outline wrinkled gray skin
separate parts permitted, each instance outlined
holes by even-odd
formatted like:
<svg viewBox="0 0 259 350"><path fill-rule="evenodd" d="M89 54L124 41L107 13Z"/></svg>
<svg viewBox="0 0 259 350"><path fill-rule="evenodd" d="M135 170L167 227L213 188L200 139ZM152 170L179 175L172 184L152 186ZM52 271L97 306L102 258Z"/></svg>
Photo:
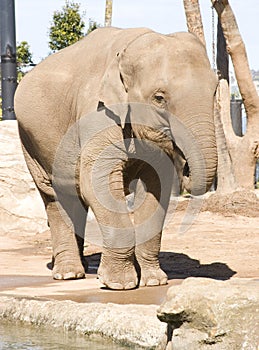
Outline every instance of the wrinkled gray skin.
<svg viewBox="0 0 259 350"><path fill-rule="evenodd" d="M85 272L81 262L86 215L89 205L93 210L103 235L103 251L98 275L101 282L112 289L130 289L136 286L167 284L167 276L160 268L158 258L162 228L172 187L176 186L177 173L187 189L195 195L203 194L210 188L214 175L217 162L213 120L213 98L216 86L216 78L211 70L204 46L190 33L181 33L162 35L147 29L129 29L103 28L95 31L79 42L47 58L23 78L16 92L15 106L26 162L44 201L52 237L54 267L52 276L56 279L83 278ZM129 186L135 193L134 226L126 206L125 197ZM137 276L134 264L138 261L141 276Z"/></svg>

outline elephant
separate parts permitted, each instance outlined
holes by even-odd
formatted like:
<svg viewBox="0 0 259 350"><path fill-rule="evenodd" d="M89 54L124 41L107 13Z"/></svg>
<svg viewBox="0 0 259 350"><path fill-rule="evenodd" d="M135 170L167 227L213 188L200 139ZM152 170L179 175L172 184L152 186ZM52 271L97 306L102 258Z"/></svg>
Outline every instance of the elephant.
<svg viewBox="0 0 259 350"><path fill-rule="evenodd" d="M201 195L208 191L214 178L217 164L217 157L213 113L214 97L217 84L216 76L211 68L204 45L191 33L182 32L164 35L147 28L122 29L111 27L97 29L76 43L49 56L34 68L21 81L15 93L15 109L24 156L30 172L44 202L52 238L54 279L70 279L85 278L85 267L83 263L84 237L88 208L92 209L100 228L103 239L102 254L98 274L99 281L111 290L131 289L141 286L154 286L167 284L167 275L160 267L158 255L160 250L162 230L172 191L184 187L195 196ZM134 196L134 207L131 213L127 206L127 195L132 192Z"/></svg>

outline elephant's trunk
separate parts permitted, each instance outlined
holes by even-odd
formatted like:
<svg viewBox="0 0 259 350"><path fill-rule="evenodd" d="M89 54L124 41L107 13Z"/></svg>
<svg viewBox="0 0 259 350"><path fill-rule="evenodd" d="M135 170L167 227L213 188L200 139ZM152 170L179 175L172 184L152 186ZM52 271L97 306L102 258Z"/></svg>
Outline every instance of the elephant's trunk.
<svg viewBox="0 0 259 350"><path fill-rule="evenodd" d="M213 122L208 121L208 115L206 118L194 118L193 126L188 123L188 125L184 125L178 118L173 117L170 121L170 125L172 132L174 141L181 150L182 151L187 162L183 170L183 184L186 190L193 195L201 195L207 192L211 186L215 175L217 164L217 157L215 135ZM203 123L204 128L201 127Z"/></svg>

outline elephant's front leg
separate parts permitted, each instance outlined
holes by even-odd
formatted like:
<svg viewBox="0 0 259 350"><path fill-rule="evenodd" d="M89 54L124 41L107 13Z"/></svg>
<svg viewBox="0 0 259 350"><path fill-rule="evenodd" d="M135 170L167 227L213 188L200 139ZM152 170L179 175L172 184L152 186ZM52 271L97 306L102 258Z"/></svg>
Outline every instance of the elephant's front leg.
<svg viewBox="0 0 259 350"><path fill-rule="evenodd" d="M140 286L150 286L163 285L167 283L167 276L165 273L160 267L158 256L160 250L162 229L170 198L172 181L171 165L166 160L164 164L158 165L157 169L154 169L151 165L145 164L142 169L136 190L134 217L136 236L136 245L135 252L137 260L140 266L141 272ZM163 170L159 172L158 169Z"/></svg>
<svg viewBox="0 0 259 350"><path fill-rule="evenodd" d="M131 289L136 287L137 283L137 276L134 265L134 259L135 237L134 228L128 212L125 197L123 183L122 167L125 160L125 153L119 151L119 147L115 145L111 144L99 151L98 158L97 155L93 161L90 156L93 152L93 148L88 144L82 153L80 177L80 186L82 195L84 199L90 206L94 213L102 233L103 239L103 251L100 266L98 270L98 275L100 282L112 289Z"/></svg>

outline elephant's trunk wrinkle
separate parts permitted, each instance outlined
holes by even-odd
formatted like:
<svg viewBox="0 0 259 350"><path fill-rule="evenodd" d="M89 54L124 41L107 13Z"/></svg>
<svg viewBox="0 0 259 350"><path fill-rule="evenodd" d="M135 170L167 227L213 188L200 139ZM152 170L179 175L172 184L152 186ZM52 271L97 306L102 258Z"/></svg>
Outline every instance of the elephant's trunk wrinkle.
<svg viewBox="0 0 259 350"><path fill-rule="evenodd" d="M153 129L155 128L139 125L134 125L134 137L138 140L142 140L142 146L147 145L149 149L152 143L156 150L158 148L157 147L165 152L170 157L172 157L174 147L173 149L172 139L171 132L168 136L168 132L164 132L164 129L159 130ZM145 143L146 140L146 145Z"/></svg>

